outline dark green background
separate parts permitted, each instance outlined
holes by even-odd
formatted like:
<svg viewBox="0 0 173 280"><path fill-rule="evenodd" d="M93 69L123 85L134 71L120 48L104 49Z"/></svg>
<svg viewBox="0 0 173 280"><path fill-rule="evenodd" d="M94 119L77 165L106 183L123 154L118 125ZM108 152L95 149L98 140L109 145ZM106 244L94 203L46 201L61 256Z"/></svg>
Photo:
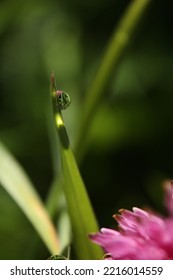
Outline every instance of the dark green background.
<svg viewBox="0 0 173 280"><path fill-rule="evenodd" d="M51 116L49 93L49 78L51 71L55 71L57 87L69 93L72 100L71 106L64 113L65 122L72 145L75 139L77 124L80 119L85 94L88 90L96 72L109 39L125 9L131 1L119 0L94 0L74 1L60 0L16 1L1 0L0 5L0 138L24 167L44 201L47 195L57 167L56 143ZM113 77L112 82L105 92L104 97L93 120L90 132L90 146L80 168L98 218L100 226L111 227L115 225L112 216L120 208L143 207L148 205L159 211L164 211L161 184L163 179L173 177L173 109L173 19L172 15L173 5L171 1L153 0L135 34ZM43 259L50 256L41 241L37 240L35 231L15 204L1 187L0 192L0 259L16 259L39 258Z"/></svg>

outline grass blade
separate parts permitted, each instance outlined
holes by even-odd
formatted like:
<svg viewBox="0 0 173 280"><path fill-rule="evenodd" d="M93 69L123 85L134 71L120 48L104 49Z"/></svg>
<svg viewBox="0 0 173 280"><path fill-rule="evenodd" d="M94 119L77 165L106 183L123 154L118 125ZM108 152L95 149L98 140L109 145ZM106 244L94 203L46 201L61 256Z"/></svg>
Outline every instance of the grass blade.
<svg viewBox="0 0 173 280"><path fill-rule="evenodd" d="M8 192L30 221L33 226L47 247L51 254L59 254L59 244L57 234L53 225L41 200L23 169L1 142L0 145L0 183L4 189Z"/></svg>
<svg viewBox="0 0 173 280"><path fill-rule="evenodd" d="M88 233L98 231L97 223L89 198L79 171L73 154L71 149L67 133L65 128L60 109L57 105L56 87L54 74L52 72L50 83L50 87L51 95L54 111L55 122L59 137L60 143L61 157L62 163L63 183L69 214L70 215L73 232L73 237L75 248L76 254L79 259L98 259L102 257L103 253L101 249L93 244L88 238Z"/></svg>
<svg viewBox="0 0 173 280"><path fill-rule="evenodd" d="M99 68L94 79L87 92L85 101L82 103L83 107L81 108L82 114L79 119L80 119L80 125L79 123L78 133L75 145L75 153L78 163L82 160L86 152L88 143L88 137L91 124L94 117L97 111L98 105L101 100L105 98L105 94L110 83L112 79L112 76L115 72L119 65L119 63L123 56L135 31L136 30L143 15L151 0L131 0L126 10L114 32L108 44L104 54Z"/></svg>

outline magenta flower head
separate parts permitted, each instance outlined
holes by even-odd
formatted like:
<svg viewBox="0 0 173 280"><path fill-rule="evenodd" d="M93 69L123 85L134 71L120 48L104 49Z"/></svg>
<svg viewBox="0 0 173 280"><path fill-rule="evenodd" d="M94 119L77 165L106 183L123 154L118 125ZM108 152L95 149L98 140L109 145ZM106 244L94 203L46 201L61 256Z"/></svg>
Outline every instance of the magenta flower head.
<svg viewBox="0 0 173 280"><path fill-rule="evenodd" d="M106 254L104 259L119 260L164 260L173 259L173 181L167 181L165 184L165 204L167 208L169 215L168 217L163 217L159 214L153 212L147 211L134 207L133 211L123 210L125 209L119 210L119 214L113 216L118 223L118 230L104 228L103 227L99 233L91 234L89 236L92 241L100 245L104 250Z"/></svg>

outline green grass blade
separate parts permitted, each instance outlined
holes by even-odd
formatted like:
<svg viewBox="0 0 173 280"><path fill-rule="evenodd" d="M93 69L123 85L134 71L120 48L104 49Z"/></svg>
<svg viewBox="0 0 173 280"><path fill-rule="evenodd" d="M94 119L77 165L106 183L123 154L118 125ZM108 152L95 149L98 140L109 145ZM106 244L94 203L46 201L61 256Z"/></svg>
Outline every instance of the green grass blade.
<svg viewBox="0 0 173 280"><path fill-rule="evenodd" d="M30 221L33 226L47 247L51 254L59 254L59 244L57 234L53 225L41 200L39 196L35 190L32 184L22 168L19 164L1 142L0 145L0 183L4 189L8 192Z"/></svg>
<svg viewBox="0 0 173 280"><path fill-rule="evenodd" d="M58 132L60 143L61 157L62 163L63 183L69 214L70 215L73 232L73 237L76 254L79 259L97 259L102 258L103 254L102 250L88 239L88 235L90 232L94 232L98 231L98 227L96 219L87 193L82 179L75 160L74 156L71 149L67 133L65 128L60 109L56 105L56 94L55 96L56 88L54 74L52 74L50 84L51 82L51 96L53 104L54 110L54 114L56 126Z"/></svg>
<svg viewBox="0 0 173 280"><path fill-rule="evenodd" d="M123 55L126 50L133 35L138 26L143 14L151 1L152 0L131 0L126 10L114 32L108 44L104 54L99 68L93 81L88 90L86 94L86 98L81 109L80 123L79 126L78 133L75 145L75 154L77 158L78 162L80 162L84 156L87 150L89 130L93 119L97 111L98 105L101 99L104 98L105 100L107 93L107 89L112 79L112 76L115 72L119 65L120 60L122 59Z"/></svg>

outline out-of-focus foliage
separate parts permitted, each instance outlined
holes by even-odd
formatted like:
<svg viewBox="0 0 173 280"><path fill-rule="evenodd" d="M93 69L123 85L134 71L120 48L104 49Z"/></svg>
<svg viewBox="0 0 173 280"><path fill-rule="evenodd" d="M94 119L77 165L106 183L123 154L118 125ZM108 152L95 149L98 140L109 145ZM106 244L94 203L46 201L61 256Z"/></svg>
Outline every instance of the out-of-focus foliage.
<svg viewBox="0 0 173 280"><path fill-rule="evenodd" d="M54 227L46 209L30 180L25 173L23 169L3 145L0 142L0 183L21 209L22 211L30 221L33 226L41 238L44 242L51 253L55 253L60 252L60 248L59 243L57 232Z"/></svg>
<svg viewBox="0 0 173 280"><path fill-rule="evenodd" d="M100 61L106 45L129 0L87 1L48 0L38 1L5 0L0 2L0 138L17 158L24 167L43 199L46 199L58 162L59 155L56 149L56 140L50 119L49 76L52 69L56 72L57 87L68 92L73 102L64 116L70 138L73 145L77 127L76 123L82 113L81 105L84 101L84 95L90 85ZM90 147L81 165L81 171L95 210L101 226L110 227L114 222L111 217L119 208L149 205L163 210L160 197L162 192L160 186L162 178L173 177L172 159L173 153L173 115L172 111L173 97L173 46L172 27L173 23L172 14L173 5L171 1L151 0L151 4L128 50L121 61L110 85L105 93L105 97L92 124L90 132ZM0 193L0 259L46 258L48 254L38 240L32 228L18 208L7 194L1 188Z"/></svg>

